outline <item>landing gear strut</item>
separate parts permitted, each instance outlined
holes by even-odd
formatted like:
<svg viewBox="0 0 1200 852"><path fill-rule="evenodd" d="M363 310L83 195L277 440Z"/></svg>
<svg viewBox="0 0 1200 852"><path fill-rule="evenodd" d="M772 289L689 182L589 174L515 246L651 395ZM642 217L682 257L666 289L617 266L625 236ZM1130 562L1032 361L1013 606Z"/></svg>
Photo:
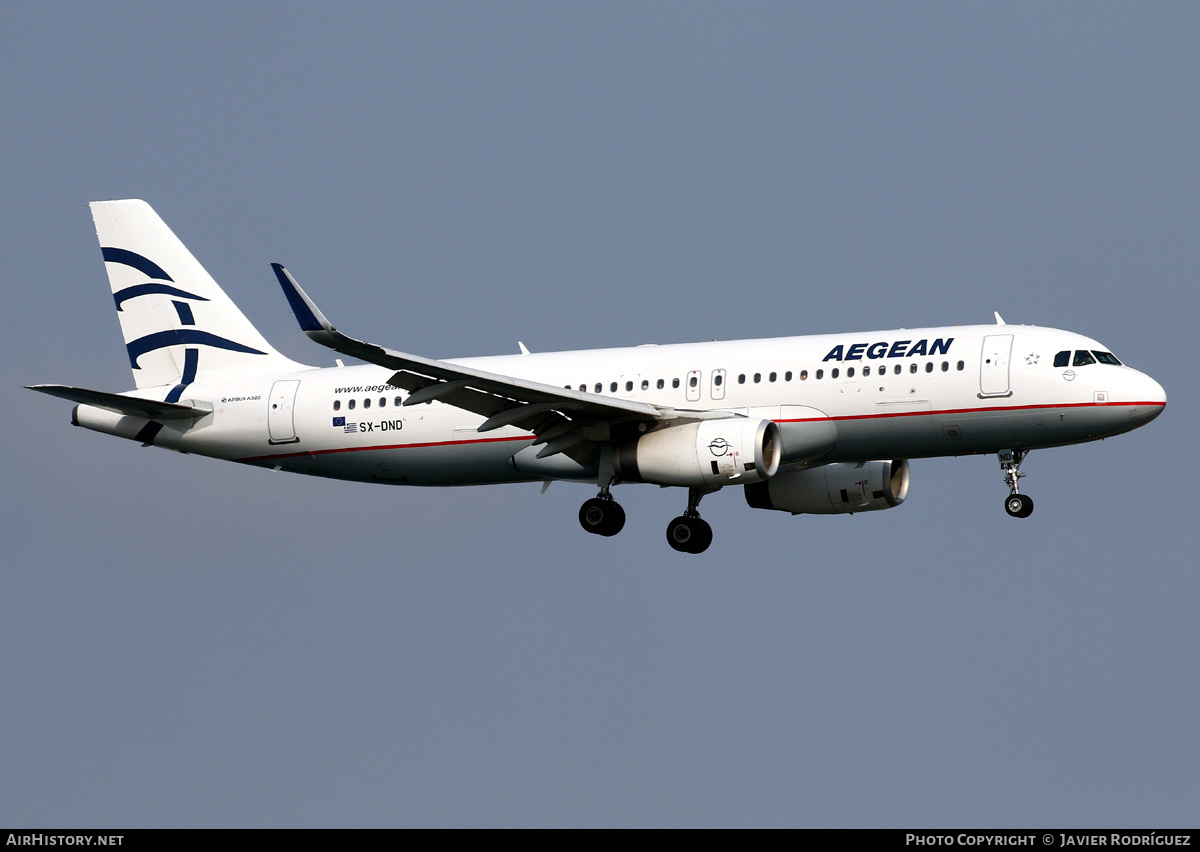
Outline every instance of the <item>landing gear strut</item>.
<svg viewBox="0 0 1200 852"><path fill-rule="evenodd" d="M689 491L688 506L684 514L674 519L668 524L666 535L669 545L678 552L697 554L706 550L712 542L713 533L710 525L700 517L697 506L704 495L715 492L718 488L705 488L691 487Z"/></svg>
<svg viewBox="0 0 1200 852"><path fill-rule="evenodd" d="M1005 481L1010 490L1010 494L1005 501L1005 510L1011 517L1024 518L1028 517L1032 514L1034 507L1033 500L1027 495L1019 494L1018 480L1026 474L1019 469L1027 451L1021 450L1001 450L998 454L1000 465L1004 473Z"/></svg>

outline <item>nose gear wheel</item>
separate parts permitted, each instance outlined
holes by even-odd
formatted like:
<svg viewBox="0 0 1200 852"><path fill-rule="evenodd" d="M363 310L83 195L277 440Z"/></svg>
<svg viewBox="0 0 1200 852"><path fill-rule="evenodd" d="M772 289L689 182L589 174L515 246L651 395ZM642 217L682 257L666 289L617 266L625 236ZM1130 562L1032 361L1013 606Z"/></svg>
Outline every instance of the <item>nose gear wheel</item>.
<svg viewBox="0 0 1200 852"><path fill-rule="evenodd" d="M1032 498L1027 495L1019 494L1011 494L1005 501L1005 509L1010 516L1020 518L1025 518L1031 515L1034 507Z"/></svg>
<svg viewBox="0 0 1200 852"><path fill-rule="evenodd" d="M1020 470L1020 466L1028 451L1023 450L1006 450L999 451L998 458L1004 475L1005 483L1009 486L1010 494L1005 501L1005 510L1010 516L1018 518L1027 518L1032 514L1034 507L1032 498L1019 492L1018 481L1027 474Z"/></svg>

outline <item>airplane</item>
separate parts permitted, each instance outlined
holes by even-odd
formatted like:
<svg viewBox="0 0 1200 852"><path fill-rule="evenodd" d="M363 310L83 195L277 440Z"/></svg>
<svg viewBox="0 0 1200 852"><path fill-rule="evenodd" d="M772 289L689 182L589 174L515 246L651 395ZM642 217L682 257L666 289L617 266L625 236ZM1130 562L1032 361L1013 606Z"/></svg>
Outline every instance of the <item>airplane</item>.
<svg viewBox="0 0 1200 852"><path fill-rule="evenodd" d="M1156 418L1166 406L1165 390L1151 377L1125 365L1098 341L1069 331L1026 325L990 324L538 353L519 343L520 354L437 361L347 337L332 325L281 264L271 266L303 333L320 345L367 363L320 368L297 363L273 349L146 201L117 199L90 205L137 389L115 394L50 383L28 388L75 402L72 424L141 443L286 472L365 482L425 486L567 481L593 483L599 493L582 504L577 517L586 532L611 537L623 528L626 515L611 493L617 484L641 482L687 489L686 510L667 525L666 538L674 550L695 555L709 548L714 533L697 509L703 496L740 485L750 507L799 514L839 514L886 510L904 503L910 486L910 459L995 453L1010 493L1003 504L1009 516L1027 518L1034 502L1018 488L1029 451L1102 439L1138 428Z"/></svg>

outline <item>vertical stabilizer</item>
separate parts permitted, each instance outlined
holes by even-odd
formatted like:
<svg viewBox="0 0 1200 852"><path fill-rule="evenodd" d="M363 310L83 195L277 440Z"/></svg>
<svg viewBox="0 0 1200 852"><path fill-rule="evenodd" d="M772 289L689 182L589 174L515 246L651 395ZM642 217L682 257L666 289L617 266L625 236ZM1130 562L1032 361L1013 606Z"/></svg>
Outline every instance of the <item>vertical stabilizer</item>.
<svg viewBox="0 0 1200 852"><path fill-rule="evenodd" d="M91 209L136 385L139 389L171 384L182 386L208 374L239 372L253 373L301 367L274 350L148 204L141 200L91 202Z"/></svg>

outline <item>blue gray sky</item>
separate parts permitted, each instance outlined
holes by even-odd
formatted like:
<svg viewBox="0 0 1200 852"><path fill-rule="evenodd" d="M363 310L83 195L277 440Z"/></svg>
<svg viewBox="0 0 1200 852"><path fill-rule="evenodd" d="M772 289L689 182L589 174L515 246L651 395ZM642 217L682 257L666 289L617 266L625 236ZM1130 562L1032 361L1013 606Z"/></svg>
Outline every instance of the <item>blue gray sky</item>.
<svg viewBox="0 0 1200 852"><path fill-rule="evenodd" d="M0 823L53 826L1195 826L1200 791L1196 372L1193 365L1199 250L1200 8L1191 3L627 4L7 3L0 6L0 219L5 258L4 465L0 615ZM617 490L630 521L616 539L587 537L574 516L591 489L568 484L421 490L311 480L156 450L70 427L69 405L19 388L43 381L122 391L132 384L86 202L146 198L272 342L307 364L332 361L298 332L266 264L283 261L342 330L432 358L631 344L989 322L993 316L1093 335L1167 388L1169 407L1149 428L1104 442L1031 454L1024 468L1038 510L1025 522L1004 515L1001 473L994 457L915 461L909 501L891 512L803 518L750 510L736 491L705 499L716 542L703 557L675 555L663 536L684 495L641 485Z"/></svg>

